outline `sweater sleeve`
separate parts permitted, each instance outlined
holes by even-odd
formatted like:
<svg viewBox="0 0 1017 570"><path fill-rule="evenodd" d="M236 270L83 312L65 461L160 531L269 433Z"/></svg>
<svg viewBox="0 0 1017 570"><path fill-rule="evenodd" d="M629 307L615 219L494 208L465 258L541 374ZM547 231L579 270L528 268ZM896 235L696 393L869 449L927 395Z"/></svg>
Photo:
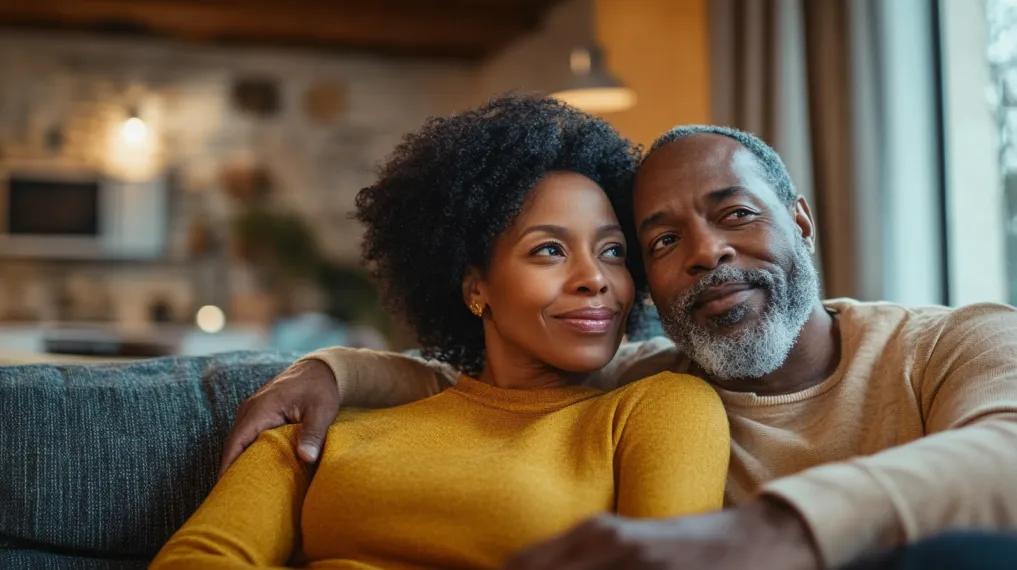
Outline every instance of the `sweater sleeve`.
<svg viewBox="0 0 1017 570"><path fill-rule="evenodd" d="M455 370L445 364L397 353L342 347L332 347L315 351L304 356L300 360L315 359L324 362L332 371L337 381L343 404L347 406L374 408L392 407L429 397L454 384L457 377Z"/></svg>
<svg viewBox="0 0 1017 570"><path fill-rule="evenodd" d="M635 383L628 387L620 409L625 419L617 441L615 464L617 487L617 513L623 516L638 517L665 517L701 513L721 508L730 453L729 427L724 409L716 392L705 382L692 376L669 373L661 373Z"/></svg>
<svg viewBox="0 0 1017 570"><path fill-rule="evenodd" d="M284 566L291 557L299 542L300 514L310 476L306 467L295 455L295 431L291 425L261 433L258 438L227 471L198 509L161 549L150 567L159 570L202 568L210 570Z"/></svg>
<svg viewBox="0 0 1017 570"><path fill-rule="evenodd" d="M784 499L804 516L828 565L834 567L903 541L914 541L951 528L1010 529L1017 527L1017 495L1014 484L1017 471L1017 310L999 305L975 305L953 311L940 328L932 332L928 350L918 352L913 381L923 419L925 437L871 456L815 467L799 474L777 480L764 487L764 492Z"/></svg>
<svg viewBox="0 0 1017 570"><path fill-rule="evenodd" d="M330 347L307 354L299 360L316 359L328 365L336 379L344 405L371 408L392 407L429 397L455 384L458 374L453 368L443 363L397 353L342 347ZM609 364L588 379L587 384L609 391L633 381L670 368L675 361L677 352L672 342L662 336L645 341L627 343L622 346Z"/></svg>

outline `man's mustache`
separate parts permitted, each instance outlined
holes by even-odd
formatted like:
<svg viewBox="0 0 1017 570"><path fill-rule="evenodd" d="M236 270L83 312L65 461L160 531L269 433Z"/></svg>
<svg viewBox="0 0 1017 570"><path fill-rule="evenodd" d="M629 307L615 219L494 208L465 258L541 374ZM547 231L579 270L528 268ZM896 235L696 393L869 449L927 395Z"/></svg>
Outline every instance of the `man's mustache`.
<svg viewBox="0 0 1017 570"><path fill-rule="evenodd" d="M704 276L676 300L674 304L684 315L691 312L692 308L698 305L701 297L710 288L731 283L743 283L753 287L757 287L767 290L773 289L775 279L767 272L761 269L751 270L741 269L730 266L722 266Z"/></svg>

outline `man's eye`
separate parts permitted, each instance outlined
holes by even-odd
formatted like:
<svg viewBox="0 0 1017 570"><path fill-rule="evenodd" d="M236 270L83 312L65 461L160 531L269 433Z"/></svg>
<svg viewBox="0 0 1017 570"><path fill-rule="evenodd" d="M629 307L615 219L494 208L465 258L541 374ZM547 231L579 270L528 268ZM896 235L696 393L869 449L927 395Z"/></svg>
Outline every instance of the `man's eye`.
<svg viewBox="0 0 1017 570"><path fill-rule="evenodd" d="M564 250L560 245L553 243L546 243L548 244L543 244L531 251L531 255L547 257L564 255Z"/></svg>
<svg viewBox="0 0 1017 570"><path fill-rule="evenodd" d="M747 218L757 215L754 211L744 208L739 208L727 214L726 218L731 219L737 220L741 220Z"/></svg>
<svg viewBox="0 0 1017 570"><path fill-rule="evenodd" d="M652 253L660 250L677 242L677 236L670 234L666 234L654 240L650 245L649 251Z"/></svg>

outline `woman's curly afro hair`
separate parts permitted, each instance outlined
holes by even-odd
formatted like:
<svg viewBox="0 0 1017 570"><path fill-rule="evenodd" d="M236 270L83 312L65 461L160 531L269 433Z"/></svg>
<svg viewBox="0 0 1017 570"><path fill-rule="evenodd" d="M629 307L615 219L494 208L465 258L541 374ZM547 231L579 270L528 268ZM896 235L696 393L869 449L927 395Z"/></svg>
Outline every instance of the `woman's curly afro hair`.
<svg viewBox="0 0 1017 570"><path fill-rule="evenodd" d="M631 233L631 182L640 157L639 150L602 120L550 98L512 95L492 100L480 108L447 117L428 119L419 132L407 135L382 168L377 182L358 193L356 218L366 226L362 258L380 284L388 309L404 316L417 335L424 356L444 361L466 373L479 374L485 361L482 322L468 311L462 296L462 280L471 266L485 271L494 242L518 214L530 189L549 171L562 170L583 174L604 189L624 227L630 244L636 243ZM639 294L645 290L638 254L628 256Z"/></svg>

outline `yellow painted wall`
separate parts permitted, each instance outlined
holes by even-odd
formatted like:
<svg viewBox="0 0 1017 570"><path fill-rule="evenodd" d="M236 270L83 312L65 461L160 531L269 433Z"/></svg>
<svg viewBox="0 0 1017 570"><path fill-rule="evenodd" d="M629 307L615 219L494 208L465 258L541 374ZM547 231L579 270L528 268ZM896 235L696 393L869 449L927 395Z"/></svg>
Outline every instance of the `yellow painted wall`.
<svg viewBox="0 0 1017 570"><path fill-rule="evenodd" d="M677 123L710 123L710 88L708 38L707 0L595 0L596 30L598 40L605 50L608 70L637 92L637 102L635 107L627 111L603 115L626 137L647 146L660 134Z"/></svg>

